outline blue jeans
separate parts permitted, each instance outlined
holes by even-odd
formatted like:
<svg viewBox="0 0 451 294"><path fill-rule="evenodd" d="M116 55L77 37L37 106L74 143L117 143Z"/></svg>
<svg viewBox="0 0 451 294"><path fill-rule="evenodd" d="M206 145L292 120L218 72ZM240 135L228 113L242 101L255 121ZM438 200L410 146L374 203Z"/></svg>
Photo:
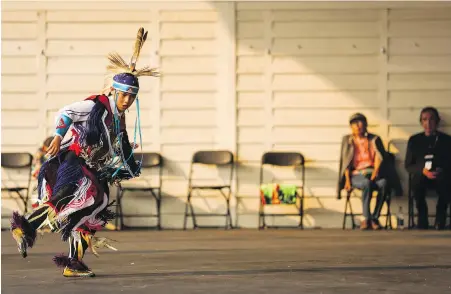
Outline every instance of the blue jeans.
<svg viewBox="0 0 451 294"><path fill-rule="evenodd" d="M365 175L357 174L352 176L351 181L352 187L358 189L362 191L362 200L363 204L362 211L364 216L366 220L372 220L376 221L379 217L381 212L382 207L384 203L386 193L387 181L384 179L376 179L375 183L370 180L372 174ZM370 206L372 195L375 190L379 191L377 194L376 205L373 213L371 214L370 210Z"/></svg>

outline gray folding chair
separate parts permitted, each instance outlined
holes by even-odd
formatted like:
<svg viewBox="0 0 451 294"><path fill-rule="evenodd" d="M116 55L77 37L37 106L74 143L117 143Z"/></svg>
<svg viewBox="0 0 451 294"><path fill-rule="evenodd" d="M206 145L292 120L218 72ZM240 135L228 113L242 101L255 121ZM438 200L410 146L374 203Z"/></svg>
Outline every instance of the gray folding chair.
<svg viewBox="0 0 451 294"><path fill-rule="evenodd" d="M199 151L194 154L191 162L189 176L189 180L187 200L185 207L184 224L183 228L186 230L188 216L192 218L194 228L201 228L197 225L196 216L226 216L226 222L225 229L233 228L230 210L230 204L231 188L234 166L234 155L229 151L221 151ZM226 202L227 211L226 214L195 214L192 203L192 195L194 190L214 190L219 191L224 198ZM196 165L205 165L226 166L230 166L230 177L228 183L221 185L215 185L211 186L207 185L192 185L193 177L193 167ZM205 227L213 227L211 226L202 226ZM227 189L227 193L223 191Z"/></svg>
<svg viewBox="0 0 451 294"><path fill-rule="evenodd" d="M141 154L143 156L142 163L142 172L146 169L159 168L159 177L157 186L149 186L145 187L131 186L124 187L120 186L118 190L116 210L116 213L120 220L120 229L129 228L133 228L129 226L125 226L123 220L124 216L129 217L153 217L157 218L157 223L156 227L149 227L152 228L156 228L159 230L161 230L161 194L163 162L162 156L158 153L134 153L135 158L141 158ZM156 214L144 214L134 215L130 214L124 215L122 207L123 201L123 197L126 191L133 192L141 192L148 193L155 199L156 203ZM116 228L118 228L118 218L116 218Z"/></svg>
<svg viewBox="0 0 451 294"><path fill-rule="evenodd" d="M298 209L298 213L294 214L293 213L277 214L264 214L264 206L272 204L264 204L262 199L260 199L259 216L259 229L268 228L265 221L265 216L300 216L299 227L303 230L304 205L304 201L305 171L305 161L304 157L301 153L293 152L268 152L263 154L261 162L260 173L260 187L264 182L263 174L264 166L266 165L284 167L291 167L295 169L300 168L301 170L301 180L302 184L296 186L297 191L296 196L300 203L296 203L296 208ZM271 226L274 227L282 227L280 226Z"/></svg>
<svg viewBox="0 0 451 294"><path fill-rule="evenodd" d="M27 213L27 206L29 198L29 193L32 174L31 176L33 157L30 153L1 153L1 167L7 170L23 171L27 173L27 185L20 185L12 187L7 187L2 185L1 191L10 193L17 194L24 206L24 213ZM5 179L3 174L2 181L6 180Z"/></svg>

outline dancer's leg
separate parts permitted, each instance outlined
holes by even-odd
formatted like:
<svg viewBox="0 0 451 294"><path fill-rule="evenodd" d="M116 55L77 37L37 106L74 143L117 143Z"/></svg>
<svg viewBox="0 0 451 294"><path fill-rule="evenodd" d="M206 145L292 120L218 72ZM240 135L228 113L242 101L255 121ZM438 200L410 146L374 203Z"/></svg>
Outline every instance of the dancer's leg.
<svg viewBox="0 0 451 294"><path fill-rule="evenodd" d="M72 235L68 238L69 246L69 256L62 255L56 256L53 259L56 265L60 267L64 267L63 276L68 277L92 277L96 275L86 266L82 260L86 251L90 245L92 236L92 234L88 232L73 231Z"/></svg>

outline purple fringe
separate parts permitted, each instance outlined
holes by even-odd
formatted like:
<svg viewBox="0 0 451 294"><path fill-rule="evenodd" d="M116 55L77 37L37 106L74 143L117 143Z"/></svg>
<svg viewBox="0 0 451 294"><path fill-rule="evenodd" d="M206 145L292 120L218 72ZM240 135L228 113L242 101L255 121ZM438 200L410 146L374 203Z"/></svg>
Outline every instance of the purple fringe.
<svg viewBox="0 0 451 294"><path fill-rule="evenodd" d="M25 217L20 215L17 211L14 211L12 216L11 223L11 230L18 228L22 229L26 241L29 248L32 248L35 243L37 236L36 230L33 229L30 224Z"/></svg>
<svg viewBox="0 0 451 294"><path fill-rule="evenodd" d="M43 163L40 169L38 176L38 188L37 186L38 194L38 199L43 199L41 198L45 195L42 195L42 187L43 181L45 177L47 169L49 165L50 161L47 161Z"/></svg>
<svg viewBox="0 0 451 294"><path fill-rule="evenodd" d="M110 221L116 218L117 216L118 215L114 212L106 208L105 208L96 215L96 218L104 222L104 226Z"/></svg>
<svg viewBox="0 0 451 294"><path fill-rule="evenodd" d="M62 268L66 267L66 266L70 265L71 261L69 257L63 254L58 255L54 256L53 261L55 263L57 267Z"/></svg>
<svg viewBox="0 0 451 294"><path fill-rule="evenodd" d="M83 172L81 167L78 162L72 162L68 160L64 160L66 161L62 162L58 169L56 183L53 189L52 195L56 195L60 189L67 185L72 184L77 184L79 180L83 177Z"/></svg>
<svg viewBox="0 0 451 294"><path fill-rule="evenodd" d="M80 260L74 259L76 258L71 258L63 254L58 255L54 256L53 261L56 265L57 267L62 268L66 267L67 265L70 269L74 270L78 270L82 271L86 270L90 270L87 265Z"/></svg>
<svg viewBox="0 0 451 294"><path fill-rule="evenodd" d="M104 142L106 142L105 135L103 129L104 129L102 120L102 116L106 108L100 101L96 100L95 104L89 115L87 122L87 126L86 141L87 145L94 145L100 142L100 138Z"/></svg>

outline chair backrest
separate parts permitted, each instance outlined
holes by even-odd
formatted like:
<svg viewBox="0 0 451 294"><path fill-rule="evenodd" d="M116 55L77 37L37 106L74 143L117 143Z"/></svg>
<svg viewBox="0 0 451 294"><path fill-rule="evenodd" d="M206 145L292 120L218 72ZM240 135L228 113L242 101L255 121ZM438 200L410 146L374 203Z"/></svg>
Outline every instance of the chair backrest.
<svg viewBox="0 0 451 294"><path fill-rule="evenodd" d="M269 165L280 166L302 166L305 162L304 157L301 153L293 152L267 152L263 154L262 159L262 165L269 164Z"/></svg>
<svg viewBox="0 0 451 294"><path fill-rule="evenodd" d="M4 168L9 168L13 169L15 168L19 169L24 168L28 168L32 166L33 158L33 156L29 153L1 153L1 166Z"/></svg>
<svg viewBox="0 0 451 294"><path fill-rule="evenodd" d="M161 166L163 162L162 157L159 153L151 152L147 152L149 153L134 153L135 160L140 160L142 155L143 156L142 161L142 168L162 167Z"/></svg>
<svg viewBox="0 0 451 294"><path fill-rule="evenodd" d="M192 159L192 163L204 164L209 165L224 165L233 164L234 160L234 156L233 155L230 151L224 150L214 150L210 151L198 151L194 154Z"/></svg>

